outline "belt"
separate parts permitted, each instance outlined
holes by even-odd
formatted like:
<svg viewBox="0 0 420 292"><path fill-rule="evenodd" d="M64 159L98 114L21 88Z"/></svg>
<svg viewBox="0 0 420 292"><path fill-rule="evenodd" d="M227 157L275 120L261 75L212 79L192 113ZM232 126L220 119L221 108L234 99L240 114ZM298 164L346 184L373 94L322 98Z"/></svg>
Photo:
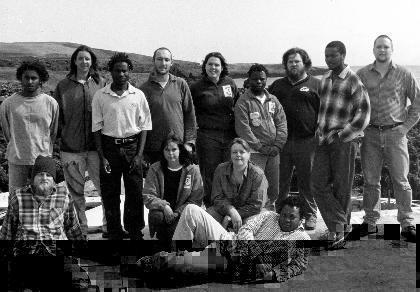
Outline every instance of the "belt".
<svg viewBox="0 0 420 292"><path fill-rule="evenodd" d="M137 141L138 137L137 135L132 136L124 138L116 138L104 135L101 135L108 140L112 141L114 144L119 145L135 142Z"/></svg>
<svg viewBox="0 0 420 292"><path fill-rule="evenodd" d="M379 125L369 124L369 126L380 130L381 131L391 129L403 124L404 123L400 122L398 123L397 123L389 125Z"/></svg>

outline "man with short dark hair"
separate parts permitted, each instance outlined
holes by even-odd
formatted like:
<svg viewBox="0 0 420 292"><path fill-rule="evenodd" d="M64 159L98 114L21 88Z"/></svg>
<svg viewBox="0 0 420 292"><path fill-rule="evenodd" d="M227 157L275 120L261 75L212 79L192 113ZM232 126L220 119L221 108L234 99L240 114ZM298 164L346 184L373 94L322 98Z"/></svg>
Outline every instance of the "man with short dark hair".
<svg viewBox="0 0 420 292"><path fill-rule="evenodd" d="M236 104L234 109L235 121L235 129L238 136L246 141L251 146L251 161L263 170L268 181L267 200L264 207L270 210L274 211L274 205L278 197L279 189L279 154L287 140L287 126L286 117L282 107L278 100L265 89L267 79L268 71L262 64L253 64L248 71L249 88L241 95Z"/></svg>
<svg viewBox="0 0 420 292"><path fill-rule="evenodd" d="M305 50L298 48L292 48L285 52L283 56L283 63L287 76L274 81L272 85L268 87L269 92L277 97L283 107L286 115L288 130L288 139L283 149L280 153L280 159L279 192L278 202L283 200L288 196L290 184L294 168L297 175L298 190L303 202L302 207L304 211L305 223L305 229L312 230L316 228L317 212L317 207L310 188L311 175L316 143L315 136L319 107L319 96L320 80L308 74L311 64L311 60Z"/></svg>
<svg viewBox="0 0 420 292"><path fill-rule="evenodd" d="M142 171L142 158L147 132L152 129L151 117L147 101L142 91L133 87L129 82L129 71L133 69L132 62L125 53L116 53L109 61L108 68L112 76L112 83L97 91L93 97L92 106L92 130L95 136L95 141L101 164L100 175L100 182L109 236L110 239L122 239L125 235L121 225L120 203L121 185L121 177L123 175L125 191L124 216L124 225L131 239L142 239L143 235L141 231L144 227L142 191L143 184Z"/></svg>
<svg viewBox="0 0 420 292"><path fill-rule="evenodd" d="M346 54L346 49L343 43L339 41L332 41L325 47L325 60L330 70L322 77L321 84L317 134L319 142L316 148L312 176L312 191L317 204L328 230L321 238L327 240L328 248L335 249L345 247L345 235L349 234L351 230L350 220L351 216L351 196L354 173L355 156L358 145L357 139L363 135L363 131L369 123L370 115L370 108L369 97L365 88L359 78L344 62Z"/></svg>
<svg viewBox="0 0 420 292"><path fill-rule="evenodd" d="M192 151L192 148L195 144L197 133L197 125L195 115L195 111L190 90L186 81L169 73L173 63L172 54L169 49L162 47L154 51L153 58L153 71L151 72L148 80L140 86L146 97L149 105L153 124L153 129L148 134L145 147L145 157L149 163L154 163L160 159L160 148L162 143L170 133L174 134L182 139L188 151Z"/></svg>
<svg viewBox="0 0 420 292"><path fill-rule="evenodd" d="M418 121L420 117L420 88L413 74L403 67L392 62L393 44L391 38L386 35L381 35L375 38L373 52L375 59L374 63L361 68L357 73L366 87L369 94L372 108L371 120L363 139L361 150L361 158L364 177L364 191L363 205L365 212L364 222L360 227L360 237L377 232L376 222L380 217L381 204L380 200L381 190L380 182L383 163L387 163L398 208L397 219L402 228L401 234L409 241L416 242L416 229L413 222L413 213L411 208L412 192L407 176L409 171L409 157L406 134Z"/></svg>

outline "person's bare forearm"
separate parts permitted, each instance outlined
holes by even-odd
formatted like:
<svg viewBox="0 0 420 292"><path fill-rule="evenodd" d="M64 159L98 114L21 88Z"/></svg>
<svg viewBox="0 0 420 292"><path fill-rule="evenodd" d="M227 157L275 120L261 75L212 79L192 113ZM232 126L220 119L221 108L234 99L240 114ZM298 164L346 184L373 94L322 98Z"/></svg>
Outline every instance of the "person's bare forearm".
<svg viewBox="0 0 420 292"><path fill-rule="evenodd" d="M141 157L143 154L145 144L147 135L147 131L141 131L139 135L138 141L137 144L137 151L136 155Z"/></svg>
<svg viewBox="0 0 420 292"><path fill-rule="evenodd" d="M99 131L94 132L94 138L97 151L100 159L102 160L104 159L104 155L102 147L101 133L100 129Z"/></svg>

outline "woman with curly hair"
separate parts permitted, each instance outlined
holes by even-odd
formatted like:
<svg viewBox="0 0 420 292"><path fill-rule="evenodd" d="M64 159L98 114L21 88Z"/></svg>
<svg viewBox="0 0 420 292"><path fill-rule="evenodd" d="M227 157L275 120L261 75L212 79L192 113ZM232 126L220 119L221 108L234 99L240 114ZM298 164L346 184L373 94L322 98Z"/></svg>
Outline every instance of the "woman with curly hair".
<svg viewBox="0 0 420 292"><path fill-rule="evenodd" d="M9 192L13 191L17 188L26 186L30 181L32 168L35 162L36 157L40 155L47 156L52 156L53 152L53 144L57 135L59 111L57 102L50 96L41 91L42 85L49 80L49 75L44 64L38 60L32 59L21 63L16 72L16 77L21 83L22 87L21 91L10 96L0 105L0 122L4 136L8 144L6 156L8 160Z"/></svg>
<svg viewBox="0 0 420 292"><path fill-rule="evenodd" d="M204 202L207 207L211 205L212 182L215 169L221 163L228 160L230 152L229 146L232 140L235 136L234 123L234 116L233 109L235 102L239 97L239 91L233 80L228 75L227 62L221 53L217 52L212 52L206 55L202 65L202 78L191 85L191 90L197 121L199 128L197 136L197 150L201 172L203 176L204 182L205 195Z"/></svg>

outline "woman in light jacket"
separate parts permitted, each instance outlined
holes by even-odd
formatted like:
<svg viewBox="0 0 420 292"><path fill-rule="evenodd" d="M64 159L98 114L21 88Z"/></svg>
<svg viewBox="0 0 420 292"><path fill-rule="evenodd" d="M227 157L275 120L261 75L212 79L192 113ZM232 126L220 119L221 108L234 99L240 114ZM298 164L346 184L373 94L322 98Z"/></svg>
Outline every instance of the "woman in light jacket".
<svg viewBox="0 0 420 292"><path fill-rule="evenodd" d="M161 160L151 165L146 178L143 194L144 205L149 209L149 214L148 219L150 236L152 237L156 234L157 239L164 244L170 244L174 230L175 230L179 217L186 205L191 204L195 204L201 207L204 194L202 178L201 177L199 167L192 163L192 159L191 155L185 148L181 140L177 137L171 134L162 144L160 152L161 154Z"/></svg>

